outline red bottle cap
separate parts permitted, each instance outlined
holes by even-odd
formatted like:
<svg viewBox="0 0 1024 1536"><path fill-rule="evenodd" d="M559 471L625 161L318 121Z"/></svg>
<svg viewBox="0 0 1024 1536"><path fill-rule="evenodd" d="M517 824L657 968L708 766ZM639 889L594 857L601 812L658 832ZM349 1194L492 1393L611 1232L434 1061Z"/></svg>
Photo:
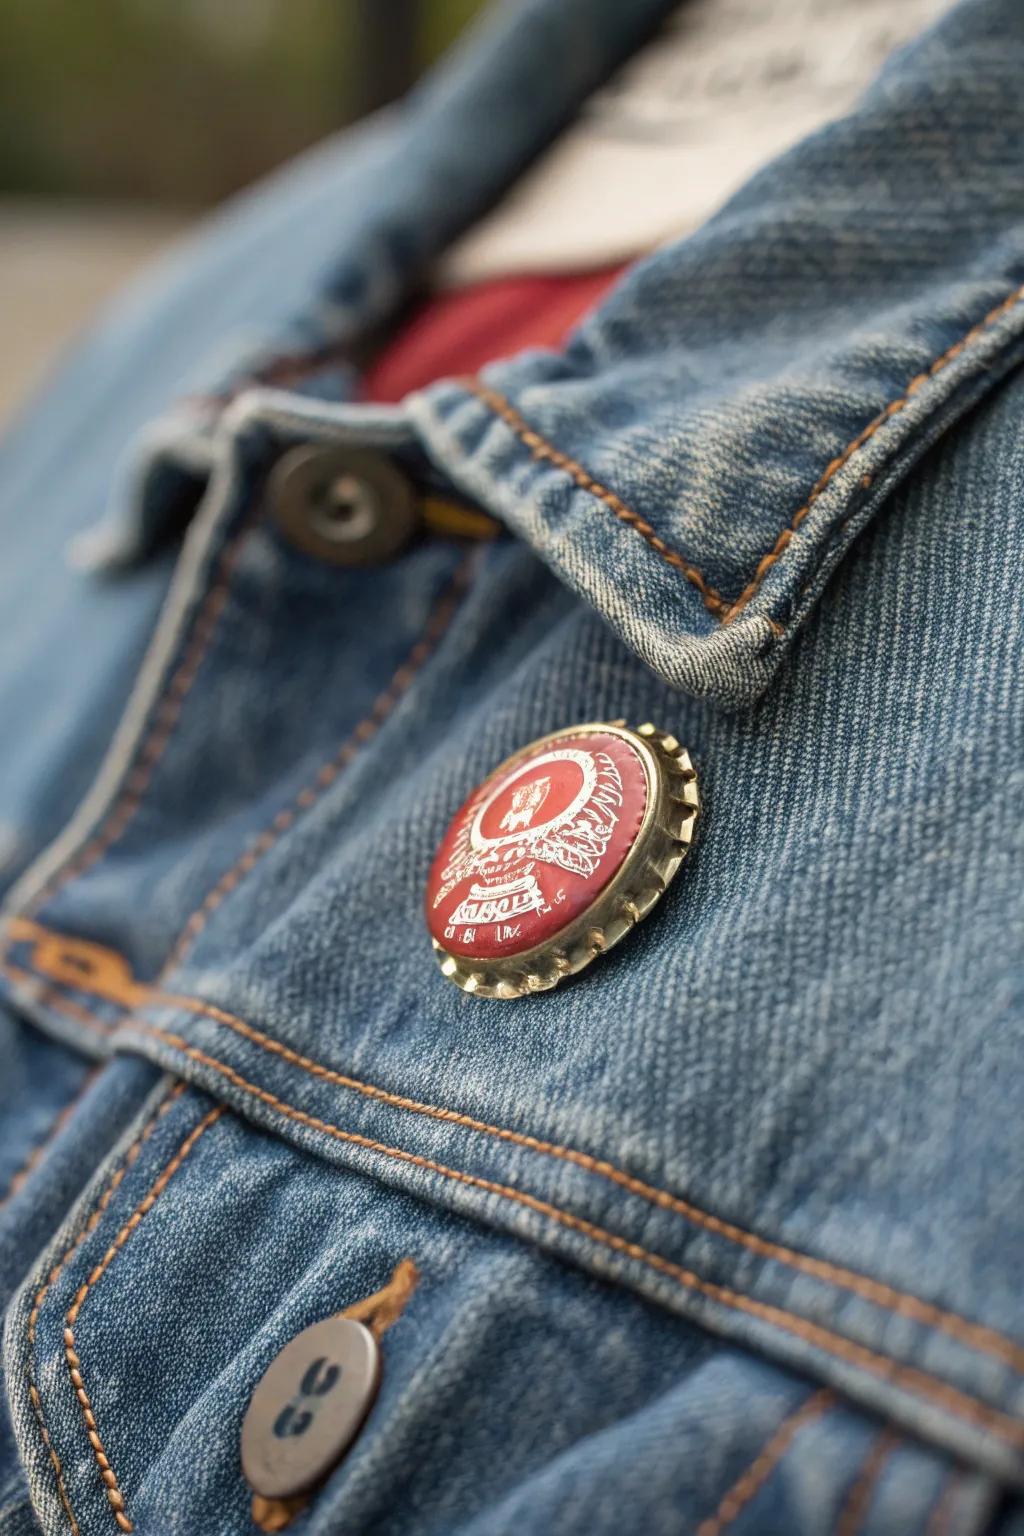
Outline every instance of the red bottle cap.
<svg viewBox="0 0 1024 1536"><path fill-rule="evenodd" d="M529 745L499 766L473 793L454 818L433 862L426 893L427 920L443 972L466 992L508 998L550 988L617 942L659 900L689 847L699 806L695 774L688 755L675 740L647 724L634 733L619 725L588 724L553 733Z"/></svg>

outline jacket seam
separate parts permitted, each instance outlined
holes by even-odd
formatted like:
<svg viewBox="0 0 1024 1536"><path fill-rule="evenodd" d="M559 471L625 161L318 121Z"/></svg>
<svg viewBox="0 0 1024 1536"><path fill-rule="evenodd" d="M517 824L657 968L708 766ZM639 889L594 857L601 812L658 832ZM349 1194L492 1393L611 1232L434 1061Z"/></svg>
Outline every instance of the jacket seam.
<svg viewBox="0 0 1024 1536"><path fill-rule="evenodd" d="M26 907L26 913L35 913L70 881L77 879L98 863L125 832L143 802L156 769L174 733L186 701L212 641L230 593L230 582L253 524L248 520L221 552L216 577L196 610L180 661L151 707L148 727L138 743L119 790L84 845L53 872Z"/></svg>
<svg viewBox="0 0 1024 1536"><path fill-rule="evenodd" d="M521 440L536 460L549 463L568 474L581 488L601 501L618 519L631 528L668 564L681 572L700 593L707 608L719 618L729 607L728 601L709 584L698 568L660 537L650 523L632 509L614 492L597 480L577 461L558 449L531 426L506 397L476 378L467 378L464 382L466 388L505 423Z"/></svg>
<svg viewBox="0 0 1024 1536"><path fill-rule="evenodd" d="M7 1185L0 1195L0 1211L4 1208L19 1192L70 1119L81 1101L91 1088L98 1069L94 1067L87 1072L83 1081L67 1103L62 1107L48 1125L43 1137L32 1146L27 1156L9 1180Z"/></svg>
<svg viewBox="0 0 1024 1536"><path fill-rule="evenodd" d="M40 1436L54 1472L58 1494L70 1524L72 1536L80 1536L80 1529L67 1492L62 1463L49 1434L41 1397L35 1379L35 1338L40 1311L50 1290L80 1247L98 1225L121 1183L159 1122L185 1090L185 1083L177 1083L165 1095L128 1150L120 1167L116 1170L93 1211L59 1261L49 1272L44 1282L35 1294L26 1325L27 1349L27 1382L30 1403Z"/></svg>
<svg viewBox="0 0 1024 1536"><path fill-rule="evenodd" d="M921 388L979 340L1001 318L1024 299L1024 283L1007 296L904 387L902 394L885 405L826 467L805 500L778 535L772 548L760 559L753 576L736 599L730 601L712 587L699 569L665 542L642 516L627 506L616 493L594 479L580 463L558 449L532 427L506 397L475 377L464 380L465 387L496 415L519 437L535 459L547 462L569 474L579 486L602 501L623 522L634 529L669 564L680 571L700 593L706 606L725 627L741 614L758 593L768 573L780 559L799 528L836 475L865 446L888 421L905 409ZM867 474L860 484L864 490L870 486L873 477Z"/></svg>
<svg viewBox="0 0 1024 1536"><path fill-rule="evenodd" d="M312 781L300 791L290 805L283 808L243 854L219 877L187 920L159 971L159 981L180 964L195 944L213 913L301 816L312 808L358 753L375 736L406 693L447 632L470 583L477 562L475 549L462 559L439 599L434 605L421 634L391 678L387 687L376 699L367 715L356 725L334 756L322 764Z"/></svg>
<svg viewBox="0 0 1024 1536"><path fill-rule="evenodd" d="M926 1536L951 1536L954 1509L963 1474L959 1468L954 1468L942 1486L932 1508L926 1529Z"/></svg>
<svg viewBox="0 0 1024 1536"><path fill-rule="evenodd" d="M190 1131L148 1191L124 1223L102 1257L79 1288L65 1316L64 1350L70 1378L79 1404L86 1431L115 1521L120 1529L127 1533L135 1529L126 1512L124 1497L116 1474L110 1463L99 1432L92 1404L82 1375L80 1358L77 1353L74 1333L84 1302L161 1195L201 1137L225 1112L225 1106L219 1105L209 1111Z"/></svg>
<svg viewBox="0 0 1024 1536"><path fill-rule="evenodd" d="M718 1536L731 1525L759 1491L789 1449L798 1432L807 1424L817 1419L834 1406L836 1399L831 1389L824 1388L810 1396L795 1410L784 1418L752 1461L720 1500L713 1515L701 1522L695 1536Z"/></svg>
<svg viewBox="0 0 1024 1536"><path fill-rule="evenodd" d="M840 1509L833 1536L856 1536L861 1531L879 1480L887 1462L900 1443L900 1437L890 1426L886 1426L873 1439L859 1471Z"/></svg>
<svg viewBox="0 0 1024 1536"><path fill-rule="evenodd" d="M386 1144L313 1116L250 1081L223 1062L164 1029L139 1023L136 1028L222 1075L232 1085L287 1118L334 1139L521 1206L612 1251L640 1263L683 1288L731 1310L742 1312L791 1334L827 1354L847 1362L990 1433L1019 1450L1024 1450L1024 1423L916 1367L899 1363L809 1320L725 1286L702 1279L698 1274L624 1237L520 1189L456 1169L419 1154Z"/></svg>
<svg viewBox="0 0 1024 1536"><path fill-rule="evenodd" d="M50 1007L103 1037L108 1038L117 1026L113 1023L86 1009L61 993L55 985L41 985L38 974L23 969L4 957L0 957L0 970L16 983L21 982L31 989L31 997L43 1007ZM9 936L5 936L5 942L10 942Z"/></svg>
<svg viewBox="0 0 1024 1536"><path fill-rule="evenodd" d="M230 1013L204 1001L174 993L151 994L144 1006L166 1005L208 1017L314 1077L406 1111L449 1122L554 1159L569 1162L705 1229L759 1255L851 1291L885 1310L931 1326L1024 1372L1024 1349L1006 1336L881 1282L759 1236L627 1172L606 1159L512 1129L495 1126L464 1113L410 1099L335 1071L302 1055Z"/></svg>
<svg viewBox="0 0 1024 1536"><path fill-rule="evenodd" d="M232 1085L287 1118L341 1142L402 1163L521 1206L616 1253L640 1263L682 1287L717 1304L761 1320L904 1391L990 1433L1018 1450L1024 1450L1024 1423L920 1369L893 1360L809 1320L735 1290L701 1278L696 1273L624 1237L520 1189L453 1168L429 1158L369 1138L313 1116L250 1081L223 1062L168 1031L138 1021L136 1029L217 1072Z"/></svg>
<svg viewBox="0 0 1024 1536"><path fill-rule="evenodd" d="M408 1112L457 1125L532 1152L576 1165L738 1246L856 1294L894 1315L901 1315L945 1333L973 1349L1002 1361L1024 1374L1024 1347L997 1331L869 1277L764 1238L622 1170L609 1161L571 1147L483 1121L462 1112L412 1099L346 1075L304 1056L215 1004L139 983L122 1004L128 1008L167 1006L208 1018L313 1077ZM23 926L52 938L50 931L26 922ZM2 967L12 973L9 961Z"/></svg>
<svg viewBox="0 0 1024 1536"><path fill-rule="evenodd" d="M885 406L827 467L787 526L779 535L773 547L760 561L751 580L725 614L722 622L727 625L742 611L758 592L768 572L784 552L795 532L834 477L867 442L892 418L904 409L923 386L940 373L963 352L968 349L998 320L1024 298L1024 283L1014 290L924 370L913 377L901 395ZM871 477L865 477L861 488L870 487Z"/></svg>

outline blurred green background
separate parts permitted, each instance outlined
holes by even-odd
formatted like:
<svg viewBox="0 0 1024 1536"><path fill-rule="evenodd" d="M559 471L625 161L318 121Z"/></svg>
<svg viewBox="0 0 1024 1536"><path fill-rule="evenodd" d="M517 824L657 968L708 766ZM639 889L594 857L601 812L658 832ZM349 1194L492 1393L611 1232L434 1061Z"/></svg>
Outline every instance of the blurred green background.
<svg viewBox="0 0 1024 1536"><path fill-rule="evenodd" d="M124 199L185 206L207 205L329 132L398 94L442 51L480 7L480 0L0 0L0 189L7 193Z"/></svg>
<svg viewBox="0 0 1024 1536"><path fill-rule="evenodd" d="M0 0L0 325L0 424L30 394L63 345L104 301L208 207L327 134L403 93L482 7L482 0Z"/></svg>

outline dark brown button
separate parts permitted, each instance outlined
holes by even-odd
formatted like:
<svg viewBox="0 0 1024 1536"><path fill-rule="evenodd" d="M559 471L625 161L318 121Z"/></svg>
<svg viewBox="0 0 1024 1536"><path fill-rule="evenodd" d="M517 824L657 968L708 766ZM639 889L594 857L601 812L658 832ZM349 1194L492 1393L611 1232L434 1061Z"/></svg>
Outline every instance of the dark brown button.
<svg viewBox="0 0 1024 1536"><path fill-rule="evenodd" d="M345 566L376 565L396 557L416 532L418 517L412 486L390 460L367 450L337 445L306 445L290 449L275 465L267 482L271 507L281 529L291 542L314 557Z"/></svg>
<svg viewBox="0 0 1024 1536"><path fill-rule="evenodd" d="M338 1463L355 1438L374 1402L380 1379L380 1350L374 1334L360 1323L339 1315L312 1325L290 1341L274 1359L254 1391L241 1430L241 1459L245 1478L256 1493L268 1498L288 1498L311 1490Z"/></svg>

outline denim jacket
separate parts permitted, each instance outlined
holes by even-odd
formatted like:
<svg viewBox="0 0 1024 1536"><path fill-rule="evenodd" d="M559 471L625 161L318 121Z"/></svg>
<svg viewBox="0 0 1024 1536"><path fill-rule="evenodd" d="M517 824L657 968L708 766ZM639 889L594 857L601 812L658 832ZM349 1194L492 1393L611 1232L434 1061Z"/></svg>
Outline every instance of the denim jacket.
<svg viewBox="0 0 1024 1536"><path fill-rule="evenodd" d="M320 148L237 201L159 266L79 346L0 452L3 945L0 1273L5 1311L0 1534L248 1533L257 1513L239 1463L239 1430L252 1392L279 1349L311 1322L348 1310L380 1334L382 1387L359 1438L313 1495L285 1513L299 1536L664 1533L892 1536L1024 1531L1024 1099L1021 917L1024 243L1024 12L1015 0L966 0L890 64L856 108L765 168L694 236L636 262L561 352L531 350L384 408L352 401L360 356L422 282L439 253L490 205L671 8L662 0L529 0L500 8L404 105ZM453 811L498 762L543 733L586 720L653 721L688 746L705 803L695 850L651 917L573 983L533 998L482 1001L453 988L434 963L421 911L427 871ZM431 536L377 567L345 570L294 548L267 513L267 477L288 448L327 441L361 446L493 515L506 534L488 544Z"/></svg>

